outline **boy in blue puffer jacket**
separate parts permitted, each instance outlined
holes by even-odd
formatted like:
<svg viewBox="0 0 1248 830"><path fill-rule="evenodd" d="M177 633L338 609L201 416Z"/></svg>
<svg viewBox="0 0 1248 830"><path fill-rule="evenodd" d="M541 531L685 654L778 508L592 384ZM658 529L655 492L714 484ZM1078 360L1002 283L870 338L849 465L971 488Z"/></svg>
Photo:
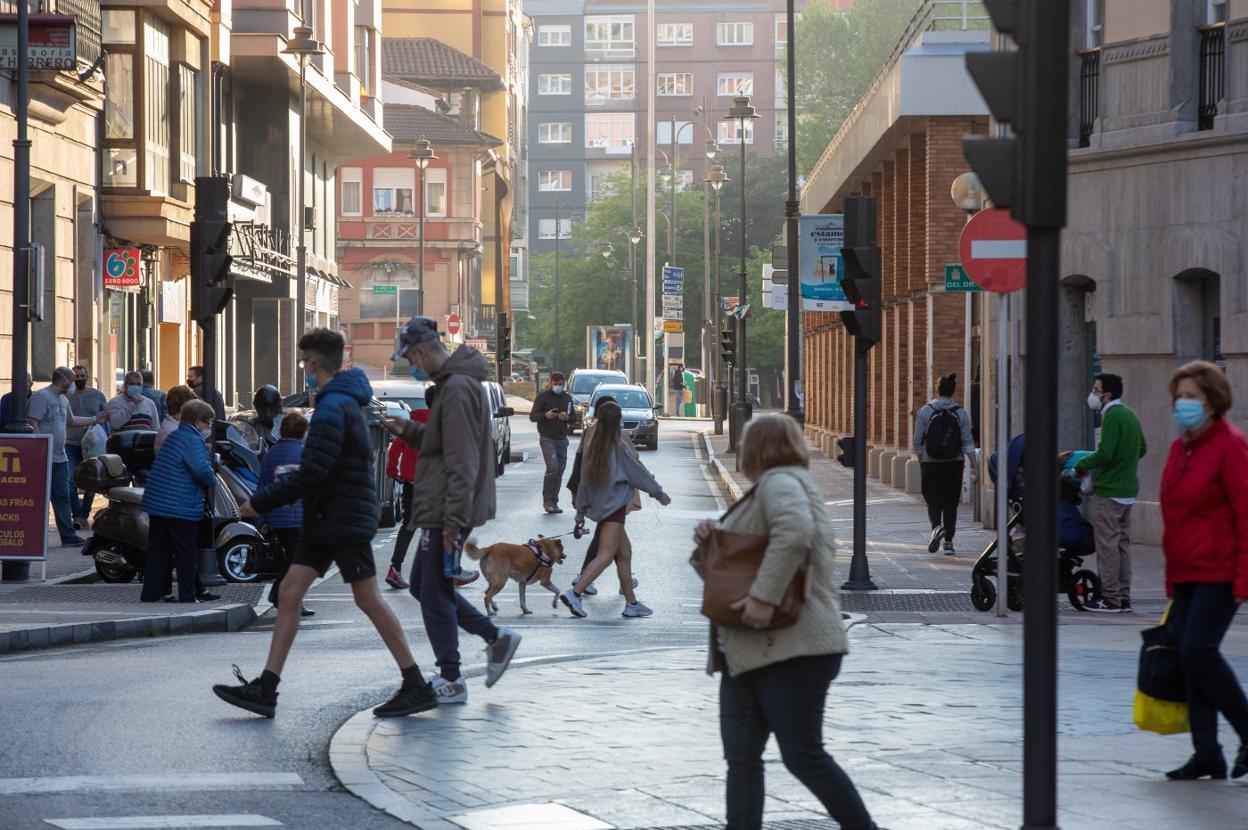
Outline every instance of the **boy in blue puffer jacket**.
<svg viewBox="0 0 1248 830"><path fill-rule="evenodd" d="M142 507L148 513L150 522L147 566L145 570L141 602L160 601L168 583L170 566L176 567L178 583L178 602L195 602L197 598L196 577L197 524L204 518L206 489L217 482L206 443L216 417L210 405L195 399L184 404L180 414L181 425L167 437L151 469L144 491Z"/></svg>
<svg viewBox="0 0 1248 830"><path fill-rule="evenodd" d="M262 488L278 478L295 470L300 466L303 450L303 440L308 428L308 420L299 412L289 412L283 415L280 425L280 440L266 452L262 464L259 483ZM281 582L287 571L300 542L303 517L302 500L273 509L265 515L265 522L276 537L283 550L284 564L281 574L273 580L268 599L276 609ZM305 607L301 607L301 616L306 617L314 616L315 612Z"/></svg>

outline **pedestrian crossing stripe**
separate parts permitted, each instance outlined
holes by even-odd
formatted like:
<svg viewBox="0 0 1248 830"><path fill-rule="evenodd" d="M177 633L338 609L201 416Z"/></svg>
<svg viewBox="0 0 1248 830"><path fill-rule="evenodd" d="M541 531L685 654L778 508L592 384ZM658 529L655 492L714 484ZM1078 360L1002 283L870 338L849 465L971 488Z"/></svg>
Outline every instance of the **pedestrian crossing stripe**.
<svg viewBox="0 0 1248 830"><path fill-rule="evenodd" d="M297 773L277 772L207 773L158 773L125 775L67 776L32 778L0 778L0 796L29 795L40 795L56 793L159 790L164 791L254 790L302 788L304 781Z"/></svg>
<svg viewBox="0 0 1248 830"><path fill-rule="evenodd" d="M163 830L167 828L224 828L247 827L281 827L282 822L256 814L232 814L228 815L192 815L136 816L46 819L45 823L63 830Z"/></svg>

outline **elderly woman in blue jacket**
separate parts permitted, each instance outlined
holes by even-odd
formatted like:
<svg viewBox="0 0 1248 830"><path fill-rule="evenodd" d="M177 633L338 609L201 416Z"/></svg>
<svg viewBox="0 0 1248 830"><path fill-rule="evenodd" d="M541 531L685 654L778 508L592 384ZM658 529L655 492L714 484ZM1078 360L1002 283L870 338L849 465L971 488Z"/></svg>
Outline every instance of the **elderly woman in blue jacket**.
<svg viewBox="0 0 1248 830"><path fill-rule="evenodd" d="M182 405L179 428L169 434L155 460L144 491L142 508L148 513L150 523L147 564L141 597L144 602L159 602L169 581L170 567L177 568L178 602L193 602L197 600L196 569L197 528L205 513L206 488L214 485L216 480L206 442L210 435L215 416L212 406L198 399Z"/></svg>

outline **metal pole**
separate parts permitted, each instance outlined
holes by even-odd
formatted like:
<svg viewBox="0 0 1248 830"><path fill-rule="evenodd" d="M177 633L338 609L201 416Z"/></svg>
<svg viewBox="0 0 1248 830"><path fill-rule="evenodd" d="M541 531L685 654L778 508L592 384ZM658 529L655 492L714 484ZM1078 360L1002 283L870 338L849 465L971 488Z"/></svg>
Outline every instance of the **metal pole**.
<svg viewBox="0 0 1248 830"><path fill-rule="evenodd" d="M746 121L743 117L740 121L740 129L738 137L741 148L740 167L740 221L738 291L738 309L745 309L748 294L746 263L747 249L746 226L746 152L745 135ZM747 358L747 322L743 314L738 319L737 368L737 390L738 430L742 430L750 416L747 400Z"/></svg>
<svg viewBox="0 0 1248 830"><path fill-rule="evenodd" d="M649 357L654 347L654 329L656 281L655 264L655 224L656 220L655 179L655 121L656 93L655 0L647 0L646 6L647 84L646 140L647 144L646 209L647 224L646 241L646 282L645 317L643 324L644 333L641 342L644 346L647 359L645 365L645 387L653 399L655 391L655 374Z"/></svg>
<svg viewBox="0 0 1248 830"><path fill-rule="evenodd" d="M636 136L634 136L630 156L631 189L630 193L632 224L629 231L630 255L631 302L632 352L629 362L629 372L630 382L635 384L637 380L638 364L640 356L640 328L637 314L639 281L637 270L637 243L632 240L633 229L638 227L637 220L637 159Z"/></svg>
<svg viewBox="0 0 1248 830"><path fill-rule="evenodd" d="M997 300L997 420L998 472L996 486L996 507L998 588L995 613L997 617L1008 617L1007 594L1010 585L1007 567L1009 543L1008 523L1009 517L1008 497L1009 483L1008 452L1010 425L1010 415L1008 407L1009 367L1009 299L1007 293L998 293Z"/></svg>
<svg viewBox="0 0 1248 830"><path fill-rule="evenodd" d="M786 0L787 64L786 96L787 100L788 154L788 199L785 206L788 283L786 311L787 321L786 364L787 414L803 425L805 417L804 408L798 393L801 383L801 300L799 278L799 221L800 203L797 192L796 118L795 91L795 0Z"/></svg>
<svg viewBox="0 0 1248 830"><path fill-rule="evenodd" d="M425 164L418 164L420 188L419 206L419 252L418 275L418 315L423 315L425 253L425 218L426 214L425 203L426 194L425 181ZM396 310L398 305L396 299Z"/></svg>
<svg viewBox="0 0 1248 830"><path fill-rule="evenodd" d="M676 119L672 116L671 121L672 132L670 166L671 176L669 182L670 186L669 193L669 265L676 266L675 232L676 208L676 182L678 143L677 137Z"/></svg>
<svg viewBox="0 0 1248 830"><path fill-rule="evenodd" d="M494 220L496 234L495 245L494 290L495 300L495 354L497 382L501 385L503 381L504 362L501 357L503 348L503 331L506 314L503 303L504 298L503 267L503 246L505 238L501 224L501 200L503 183L499 169L502 159L495 161Z"/></svg>
<svg viewBox="0 0 1248 830"><path fill-rule="evenodd" d="M29 36L29 3L18 2L17 42L18 56L17 81L17 135L14 141L13 275L12 344L12 397L10 421L4 431L11 433L29 433L33 431L27 420L28 402L26 395L29 383L27 372L29 353L29 307L31 303L28 262L30 242L30 141L28 133L29 88L28 84ZM6 568L6 575L12 574L14 569L11 565Z"/></svg>
<svg viewBox="0 0 1248 830"><path fill-rule="evenodd" d="M556 199L555 208L555 259L554 282L555 306L555 363L554 370L562 372L561 351L560 304L559 272L560 262L561 214L561 203Z"/></svg>
<svg viewBox="0 0 1248 830"><path fill-rule="evenodd" d="M854 416L853 501L853 550L848 580L841 586L845 590L877 590L876 586L871 579L866 552L866 441L868 345L859 338L854 338L855 355L854 366L854 397L853 404Z"/></svg>
<svg viewBox="0 0 1248 830"><path fill-rule="evenodd" d="M306 117L306 74L307 56L300 55L300 111L299 148L297 199L297 216L298 238L296 264L296 345L306 331L306 279L306 215L305 211ZM293 388L302 388L302 384L298 382L296 369Z"/></svg>
<svg viewBox="0 0 1248 830"><path fill-rule="evenodd" d="M719 347L723 326L723 319L720 300L720 264L719 260L722 228L720 189L715 189L715 231L714 248L713 317L715 340L713 347L713 357L715 381L715 390L711 395L716 401L714 413L714 434L722 435L724 431L724 420L727 414L719 405L719 390L724 388L725 369ZM724 401L730 400L725 394Z"/></svg>
<svg viewBox="0 0 1248 830"><path fill-rule="evenodd" d="M704 272L703 287L702 340L703 344L702 363L703 374L706 381L708 412L712 411L713 403L712 389L715 375L713 354L718 347L717 342L707 343L707 322L713 319L712 295L710 273L710 184L704 181L704 225L703 268Z"/></svg>

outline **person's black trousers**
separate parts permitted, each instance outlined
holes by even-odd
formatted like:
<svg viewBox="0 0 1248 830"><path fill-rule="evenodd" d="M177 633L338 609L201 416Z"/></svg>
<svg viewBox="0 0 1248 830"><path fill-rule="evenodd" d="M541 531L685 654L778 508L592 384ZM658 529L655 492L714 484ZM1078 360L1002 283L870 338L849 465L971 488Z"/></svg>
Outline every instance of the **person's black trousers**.
<svg viewBox="0 0 1248 830"><path fill-rule="evenodd" d="M933 529L939 526L943 527L945 541L952 541L956 530L957 513L962 485L964 469L964 459L955 461L931 462L921 462L921 492L927 507L930 524Z"/></svg>
<svg viewBox="0 0 1248 830"><path fill-rule="evenodd" d="M769 736L774 733L785 767L806 786L843 830L874 830L876 826L853 783L824 748L822 734L827 690L841 667L842 655L824 655L790 659L731 677L726 670L722 672L719 703L721 734L727 766L727 830L761 830L765 793L762 755Z"/></svg>
<svg viewBox="0 0 1248 830"><path fill-rule="evenodd" d="M197 573L196 560L198 521L150 516L148 548L141 600L150 602L160 600L171 583L170 570L177 569L178 602L195 602L197 595Z"/></svg>
<svg viewBox="0 0 1248 830"><path fill-rule="evenodd" d="M273 581L268 598L270 603L277 606L281 583L288 570L300 542L302 532L300 528L278 528L272 530L282 548L283 554L283 565L280 573Z"/></svg>
<svg viewBox="0 0 1248 830"><path fill-rule="evenodd" d="M1219 711L1238 733L1241 744L1248 743L1248 700L1233 671L1219 651L1219 646L1237 611L1232 582L1218 583L1178 583L1173 586L1173 601L1167 623L1178 644L1185 676L1192 742L1197 756L1205 760L1217 761L1224 757L1217 736Z"/></svg>
<svg viewBox="0 0 1248 830"><path fill-rule="evenodd" d="M467 632L481 637L491 644L497 638L499 631L489 618L474 607L455 589L451 578L444 573L442 529L422 530L409 580L411 594L419 601L427 636L432 647L441 675L449 681L461 677L458 643L458 629L462 628Z"/></svg>
<svg viewBox="0 0 1248 830"><path fill-rule="evenodd" d="M417 532L407 526L412 512L413 484L405 481L402 488L402 514L398 519L400 528L396 536L396 541L391 561L391 566L398 570L402 568L411 542Z"/></svg>

